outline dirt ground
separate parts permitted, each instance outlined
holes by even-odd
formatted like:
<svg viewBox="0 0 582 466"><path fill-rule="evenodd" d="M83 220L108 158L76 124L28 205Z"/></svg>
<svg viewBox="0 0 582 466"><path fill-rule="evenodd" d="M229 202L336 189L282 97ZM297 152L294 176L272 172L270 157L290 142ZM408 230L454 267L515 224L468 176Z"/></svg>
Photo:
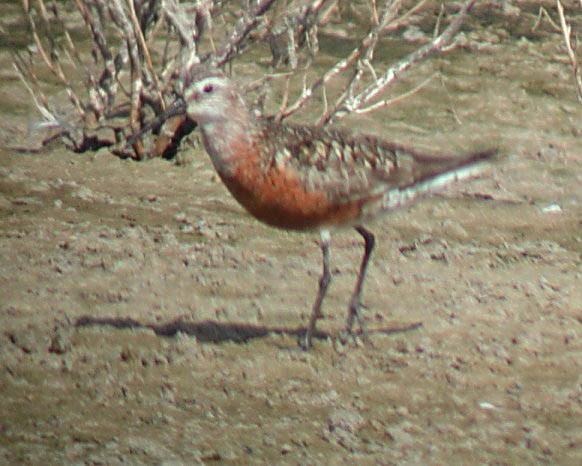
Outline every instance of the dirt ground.
<svg viewBox="0 0 582 466"><path fill-rule="evenodd" d="M342 344L335 338L343 326L362 251L361 237L348 229L332 237L333 281L313 351L303 352L296 343L308 320L322 264L316 234L293 234L264 227L242 211L217 178L201 146L186 151L187 164L155 159L140 163L119 159L104 150L93 154L73 154L60 147L40 154L22 154L9 148L26 140L26 123L37 118L29 99L12 71L9 54L2 51L0 181L0 463L7 464L490 464L582 464L582 115L557 33L521 38L505 37L495 29L482 29L482 46L434 58L402 83L402 91L439 69L444 79L387 111L345 122L410 146L457 154L493 145L504 155L488 176L370 224L378 239L364 295L372 345ZM254 64L247 73L263 73L266 65Z"/></svg>

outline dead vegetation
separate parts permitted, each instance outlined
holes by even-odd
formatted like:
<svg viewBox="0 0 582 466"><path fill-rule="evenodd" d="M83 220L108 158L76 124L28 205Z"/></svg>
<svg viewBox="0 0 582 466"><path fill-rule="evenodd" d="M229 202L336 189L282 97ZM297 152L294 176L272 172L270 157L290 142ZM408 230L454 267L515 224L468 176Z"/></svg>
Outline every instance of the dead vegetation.
<svg viewBox="0 0 582 466"><path fill-rule="evenodd" d="M14 64L43 119L32 127L43 132L41 147L56 139L62 141L74 152L83 152L106 147L119 156L137 159L173 156L182 138L196 126L184 116L167 118L167 109L180 95L180 77L184 69L197 63L229 70L251 52L264 56L265 75L250 86L256 97L254 103L258 113L265 112L264 105L275 82L283 91L276 114L270 116L280 121L302 111L306 105L316 103L322 107L316 125L327 125L353 113L365 113L384 107L421 89L431 78L420 83L403 96L385 98L386 92L399 78L432 55L456 47L455 37L477 0L442 3L439 8L429 1L408 2L403 0L365 0L355 5L334 0L246 0L234 3L208 0L181 2L177 0L79 0L64 2L22 0L34 45L14 55ZM374 60L379 42L389 35L420 22L433 14L432 37L428 36L422 45L387 67ZM344 24L355 22L360 33L350 32L358 45L315 78L310 71L312 64L319 59L319 36L321 28ZM47 72L58 88L66 92L68 102L53 103L44 88ZM566 41L576 80L580 79L571 41ZM341 83L340 92L329 93L328 88L332 81ZM562 19L565 40L570 37L567 20Z"/></svg>
<svg viewBox="0 0 582 466"><path fill-rule="evenodd" d="M319 92L325 94L326 83L341 76L348 77L343 92L328 104L327 99L319 123L326 124L354 111L366 112L388 102L373 102L401 73L428 56L450 45L463 20L475 1L467 1L460 10L454 7L441 11L438 23L449 25L431 41L386 70L375 70L373 60L376 47L381 36L406 24L426 9L424 0L407 8L401 0L386 1L379 5L374 1L367 2L368 31L349 55L339 60L322 77L308 83L307 71L318 54L318 27L349 13L341 3L333 0L301 1L282 1L268 0L242 1L236 8L228 2L205 0L181 3L176 0L78 0L62 4L23 0L24 11L28 18L34 46L28 52L15 54L15 65L42 116L42 121L35 126L51 132L43 143L60 138L76 153L108 146L118 155L137 159L172 155L180 139L191 131L194 125L183 118L156 121L179 94L179 78L184 68L197 63L218 67L230 67L252 49L267 43L271 54L271 70L256 86L257 96L265 96L273 79L284 79L287 91L275 118L281 120L297 112ZM65 91L73 110L67 113L51 104L38 77L38 67L45 67ZM303 79L303 91L297 96L291 96L289 83L294 79ZM129 138L151 126L153 134L140 138Z"/></svg>

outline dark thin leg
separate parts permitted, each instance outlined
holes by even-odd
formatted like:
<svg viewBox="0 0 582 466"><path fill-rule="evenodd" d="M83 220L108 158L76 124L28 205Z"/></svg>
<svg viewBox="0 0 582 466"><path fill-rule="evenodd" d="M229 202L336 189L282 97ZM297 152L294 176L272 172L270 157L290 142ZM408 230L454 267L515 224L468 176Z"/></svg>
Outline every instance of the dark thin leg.
<svg viewBox="0 0 582 466"><path fill-rule="evenodd" d="M312 339L316 329L317 320L323 316L321 312L321 306L332 278L329 265L330 259L330 235L328 230L320 230L321 242L320 244L323 255L323 272L319 282L319 288L317 296L313 306L312 312L305 337L304 348L306 350L310 349L312 345Z"/></svg>
<svg viewBox="0 0 582 466"><path fill-rule="evenodd" d="M361 329L364 341L368 341L368 334L366 326L361 313L361 306L360 299L367 269L370 258L375 245L375 238L373 234L362 226L358 226L354 229L364 238L365 244L365 252L363 256L357 281L350 303L346 327L346 332L351 335L353 335L352 330L354 319L356 319Z"/></svg>

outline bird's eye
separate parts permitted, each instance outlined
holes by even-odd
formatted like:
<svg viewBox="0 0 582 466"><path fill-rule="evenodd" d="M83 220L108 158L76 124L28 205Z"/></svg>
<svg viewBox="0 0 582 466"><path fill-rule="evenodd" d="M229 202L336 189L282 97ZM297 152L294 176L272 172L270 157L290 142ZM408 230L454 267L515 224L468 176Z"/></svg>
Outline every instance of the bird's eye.
<svg viewBox="0 0 582 466"><path fill-rule="evenodd" d="M212 84L208 84L203 87L203 92L207 94L213 92L214 88Z"/></svg>

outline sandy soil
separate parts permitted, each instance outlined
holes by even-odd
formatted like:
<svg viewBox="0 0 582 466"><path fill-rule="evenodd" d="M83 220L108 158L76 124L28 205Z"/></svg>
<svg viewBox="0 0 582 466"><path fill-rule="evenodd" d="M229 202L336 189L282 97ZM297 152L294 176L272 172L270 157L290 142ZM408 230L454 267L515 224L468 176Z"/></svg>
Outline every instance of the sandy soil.
<svg viewBox="0 0 582 466"><path fill-rule="evenodd" d="M36 118L26 95L10 71L8 54L2 54L0 185L0 463L9 464L195 464L582 464L582 106L577 104L568 66L560 60L560 35L552 34L516 41L482 30L492 39L481 50L442 56L425 65L420 74L440 70L446 79L385 112L350 120L347 125L368 129L400 143L454 153L497 144L504 156L487 177L371 224L379 242L365 289L366 318L372 333L372 346L339 343L335 335L342 329L362 250L360 236L348 230L333 236L334 279L313 351L300 351L296 341L307 322L321 266L316 234L290 234L260 225L241 210L217 179L202 148L188 149L189 163L179 165L162 159L139 163L117 159L106 151L78 156L59 148L40 154L22 154L5 147L26 138L26 121ZM416 76L405 79L403 88L421 80Z"/></svg>

